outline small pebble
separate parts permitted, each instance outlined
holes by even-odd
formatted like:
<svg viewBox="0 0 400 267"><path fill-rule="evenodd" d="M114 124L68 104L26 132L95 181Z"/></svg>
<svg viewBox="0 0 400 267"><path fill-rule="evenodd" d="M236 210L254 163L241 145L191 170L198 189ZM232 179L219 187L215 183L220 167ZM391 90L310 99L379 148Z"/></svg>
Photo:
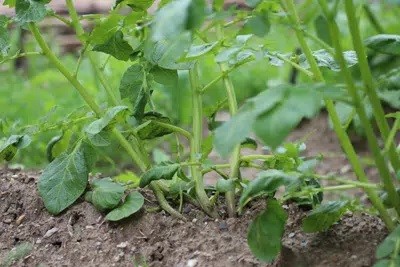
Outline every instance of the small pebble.
<svg viewBox="0 0 400 267"><path fill-rule="evenodd" d="M43 238L47 238L51 236L55 233L59 231L59 228L55 227L47 231L43 237Z"/></svg>
<svg viewBox="0 0 400 267"><path fill-rule="evenodd" d="M219 230L223 231L227 231L228 229L228 225L225 221L221 221L219 224Z"/></svg>
<svg viewBox="0 0 400 267"><path fill-rule="evenodd" d="M122 242L117 245L117 248L126 248L129 244L129 242L125 241L127 242Z"/></svg>
<svg viewBox="0 0 400 267"><path fill-rule="evenodd" d="M35 243L37 244L41 244L42 242L42 240L41 239L37 239Z"/></svg>
<svg viewBox="0 0 400 267"><path fill-rule="evenodd" d="M293 238L295 236L295 232L294 234L293 232L288 235L289 238Z"/></svg>
<svg viewBox="0 0 400 267"><path fill-rule="evenodd" d="M197 259L192 259L188 260L186 267L187 266L188 267L195 267L197 265L198 261Z"/></svg>
<svg viewBox="0 0 400 267"><path fill-rule="evenodd" d="M195 223L199 220L196 218L195 218L191 221L194 223Z"/></svg>
<svg viewBox="0 0 400 267"><path fill-rule="evenodd" d="M10 224L12 221L12 219L8 218L6 219L5 219L2 221L6 224Z"/></svg>
<svg viewBox="0 0 400 267"><path fill-rule="evenodd" d="M89 230L90 229L94 229L94 226L90 225L88 225L84 227Z"/></svg>
<svg viewBox="0 0 400 267"><path fill-rule="evenodd" d="M191 207L187 205L187 206L184 207L183 212L183 213L187 214L191 211Z"/></svg>

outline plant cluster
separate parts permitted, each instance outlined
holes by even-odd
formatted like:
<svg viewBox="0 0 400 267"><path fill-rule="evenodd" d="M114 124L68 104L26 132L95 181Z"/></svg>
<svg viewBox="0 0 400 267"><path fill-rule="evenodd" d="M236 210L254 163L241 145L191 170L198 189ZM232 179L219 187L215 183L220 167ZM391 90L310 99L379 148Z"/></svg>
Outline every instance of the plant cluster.
<svg viewBox="0 0 400 267"><path fill-rule="evenodd" d="M15 9L15 17L0 16L0 49L2 61L30 55L42 55L66 78L87 105L73 112L64 120L55 124L35 125L24 133L12 135L4 139L0 147L0 158L10 161L18 150L30 145L32 136L57 127L62 133L51 140L47 148L49 163L39 178L38 189L48 211L55 215L61 213L83 195L111 221L121 220L138 211L144 205L144 198L137 189L148 187L153 191L162 209L175 217L186 220L180 212L184 201L192 203L213 218L224 216L217 206L219 196L224 194L227 216L238 216L251 200L264 196L267 202L266 209L256 217L249 228L248 243L252 252L261 260L270 261L277 256L288 215L283 205L289 201L311 211L303 221L303 229L307 232L325 231L347 211L355 208L356 201L343 200L323 202L323 192L356 188L362 188L389 230L395 230L378 251L379 264L398 262L398 233L397 222L400 215L400 198L393 179L400 174L400 159L394 140L400 124L400 112L385 115L381 101L387 95L399 74L394 70L377 80L373 77L366 53L366 47L377 53L395 56L400 56L400 35L379 34L362 41L359 28L357 8L353 0L336 1L303 1L297 4L292 0L248 0L246 11L235 8L224 9L224 1L216 0L209 4L204 0L162 0L153 16L147 12L154 0L118 0L107 15L91 14L79 16L72 0L66 0L70 17L61 17L46 6L51 0L6 0L4 4ZM285 143L286 136L303 120L314 116L324 107L328 111L332 126L357 177L356 181L330 175L318 175L313 171L321 157L305 157L301 154L306 148L303 142ZM246 63L257 60L266 61L275 66L289 65L293 70L291 82L272 86L246 101L239 109L231 74L238 69L245 71ZM53 16L75 30L77 38L82 42L82 48L74 70L67 68L49 47L38 26L46 16ZM189 130L175 123L153 100L159 89L175 90L180 75L187 75L189 79L188 93L191 104L190 116L192 125ZM128 154L140 173L139 177L132 173L89 181L89 176L100 150L110 146L119 147ZM355 121L362 127L381 179L380 183L370 183L346 131L351 121ZM291 28L300 48L295 51L271 51L266 37L273 25L284 25ZM41 50L9 54L10 46L8 28L12 23L29 30ZM93 65L97 78L107 96L106 103L99 103L79 79L81 61L86 57ZM110 57L130 64L123 75L118 89L110 86L104 72ZM345 50L341 42L337 14L344 8L354 50ZM203 97L217 82L224 85L225 99L212 107L204 108ZM212 58L221 72L211 81L201 79L199 66L204 58ZM253 132L263 144L268 154L242 154L242 147L257 148L257 141L250 136ZM166 155L154 149L156 142L170 136L172 153ZM205 185L203 176L212 171L220 177L214 186ZM245 167L260 170L256 178L243 177L241 170ZM232 117L227 122L218 121L216 115L227 107ZM209 155L214 148L227 162L215 163ZM332 73L341 77L343 83L330 83L324 78ZM95 53L103 53L109 56L104 63L98 64L94 58ZM366 5L362 5L374 26L379 24ZM82 25L83 20L94 22L94 28L88 32ZM316 35L305 26L313 21L317 24ZM320 180L336 181L336 185L322 187ZM360 83L351 72L356 68L362 78ZM348 107L345 115L337 113L340 105ZM298 10L312 10L300 19ZM297 73L309 81L297 83ZM395 118L394 125L390 128L387 116ZM378 135L374 130L371 117L378 125ZM204 119L208 120L208 129L204 129ZM281 194L276 194L282 186L286 190ZM383 139L384 147L379 146L378 139ZM384 85L385 90L379 91L377 85ZM309 41L319 48L312 50Z"/></svg>

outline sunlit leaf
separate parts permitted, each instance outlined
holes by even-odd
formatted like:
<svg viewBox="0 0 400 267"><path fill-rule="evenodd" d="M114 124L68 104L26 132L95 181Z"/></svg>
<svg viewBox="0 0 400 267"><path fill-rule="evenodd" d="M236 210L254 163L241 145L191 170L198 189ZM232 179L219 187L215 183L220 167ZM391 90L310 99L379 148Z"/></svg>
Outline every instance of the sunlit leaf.
<svg viewBox="0 0 400 267"><path fill-rule="evenodd" d="M126 218L140 210L144 203L144 198L140 193L135 191L135 192L130 193L122 204L107 214L105 218L110 221L117 221Z"/></svg>
<svg viewBox="0 0 400 267"><path fill-rule="evenodd" d="M142 175L140 183L140 187L142 188L146 186L155 180L171 180L180 167L180 165L178 164L165 164L161 165L158 165L152 168L146 172Z"/></svg>
<svg viewBox="0 0 400 267"><path fill-rule="evenodd" d="M124 40L122 31L118 30L108 39L105 43L96 45L93 47L93 51L96 51L105 53L110 55L120 60L127 61L130 57L130 55L134 52L132 48L127 41Z"/></svg>

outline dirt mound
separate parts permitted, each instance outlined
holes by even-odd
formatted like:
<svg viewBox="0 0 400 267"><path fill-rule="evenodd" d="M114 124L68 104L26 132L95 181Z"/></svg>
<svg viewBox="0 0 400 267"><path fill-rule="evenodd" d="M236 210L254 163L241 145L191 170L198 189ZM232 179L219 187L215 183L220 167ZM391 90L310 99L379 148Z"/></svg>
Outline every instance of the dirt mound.
<svg viewBox="0 0 400 267"><path fill-rule="evenodd" d="M110 223L88 203L80 202L58 217L48 215L36 191L37 173L28 173L2 169L0 173L0 260L3 264L12 261L12 256L19 259L14 262L15 266L266 266L254 258L249 251L246 241L247 228L251 220L261 208L259 203L254 204L240 219L213 220L190 206L185 206L184 211L190 221L184 222L173 218L162 212L142 212L119 223ZM339 223L326 232L317 234L306 234L301 231L299 225L304 213L294 207L289 207L290 218L284 240L284 248L281 257L270 266L371 266L374 260L374 253L376 246L387 234L380 220L368 215L348 215ZM147 208L155 205L153 197L145 192ZM16 253L15 248L23 251Z"/></svg>

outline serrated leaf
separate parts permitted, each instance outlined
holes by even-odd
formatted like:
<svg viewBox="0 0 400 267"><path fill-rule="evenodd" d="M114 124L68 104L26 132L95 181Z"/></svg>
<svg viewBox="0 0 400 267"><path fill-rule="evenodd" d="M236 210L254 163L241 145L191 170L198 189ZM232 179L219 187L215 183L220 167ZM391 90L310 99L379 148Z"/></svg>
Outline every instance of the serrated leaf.
<svg viewBox="0 0 400 267"><path fill-rule="evenodd" d="M315 209L303 220L302 227L305 232L316 232L325 231L329 229L329 227L339 220L342 215L347 211L349 202L347 201L330 201L330 202L322 204Z"/></svg>
<svg viewBox="0 0 400 267"><path fill-rule="evenodd" d="M39 178L38 187L39 192L44 202L46 209L52 214L57 215L76 201L83 193L85 191L88 180L88 175L89 171L85 159L84 152L79 147L69 154L63 153L48 165L44 170L42 174Z"/></svg>
<svg viewBox="0 0 400 267"><path fill-rule="evenodd" d="M98 22L92 31L90 37L90 42L95 45L104 43L115 35L116 32L120 29L121 25L120 26L121 21L123 18L120 14L114 13L104 18L106 19L102 19L99 23Z"/></svg>
<svg viewBox="0 0 400 267"><path fill-rule="evenodd" d="M125 190L123 186L119 184L114 182L109 178L105 178L101 179L94 180L91 186L92 188L91 194L90 201L98 210L103 211L112 209L116 207L120 202Z"/></svg>
<svg viewBox="0 0 400 267"><path fill-rule="evenodd" d="M220 192L221 193L225 193L229 191L231 191L235 189L235 180L231 179L227 179L219 178L217 181L216 186L216 190Z"/></svg>
<svg viewBox="0 0 400 267"><path fill-rule="evenodd" d="M172 133L172 131L156 123L158 122L167 123L167 124L171 124L171 120L167 117L166 117L159 113L155 112L149 112L145 114L144 115L142 121L145 125L138 130L137 133L140 138L144 140L147 139L152 139L166 135Z"/></svg>
<svg viewBox="0 0 400 267"><path fill-rule="evenodd" d="M117 59L125 61L129 60L130 56L134 51L127 41L124 40L122 31L118 30L108 39L105 43L96 45L93 47L93 51L96 51L105 53L110 55L116 58Z"/></svg>
<svg viewBox="0 0 400 267"><path fill-rule="evenodd" d="M145 187L153 181L158 180L171 180L177 171L179 170L180 166L179 164L169 164L167 165L158 165L152 168L143 174L141 178L140 185L141 188Z"/></svg>
<svg viewBox="0 0 400 267"><path fill-rule="evenodd" d="M214 42L210 43L207 43L199 45L193 45L190 47L188 52L185 57L186 60L192 60L200 57L210 52L221 43L219 42Z"/></svg>
<svg viewBox="0 0 400 267"><path fill-rule="evenodd" d="M16 0L15 7L16 15L15 20L20 24L28 23L29 22L38 22L44 19L47 13L46 7L44 2L43 1L31 0Z"/></svg>
<svg viewBox="0 0 400 267"><path fill-rule="evenodd" d="M364 43L367 47L382 53L394 55L400 55L400 35L388 34L380 34L367 38Z"/></svg>
<svg viewBox="0 0 400 267"><path fill-rule="evenodd" d="M145 78L146 73L145 70L141 64L137 63L136 63L132 65L124 72L124 73L121 79L120 85L119 88L120 94L122 99L127 98L131 103L135 103L136 100L143 85L143 82Z"/></svg>
<svg viewBox="0 0 400 267"><path fill-rule="evenodd" d="M272 194L281 186L285 185L285 186L290 184L297 180L299 176L296 174L292 174L286 173L280 170L270 169L259 173L255 179L251 181L248 185L243 191L239 201L239 207L241 208L252 198L263 193L266 194Z"/></svg>
<svg viewBox="0 0 400 267"><path fill-rule="evenodd" d="M277 200L273 199L267 201L267 206L266 210L257 216L250 225L247 238L249 247L253 254L259 259L266 262L271 262L277 257L281 249L281 241L284 231L284 229L288 216L285 210L281 206Z"/></svg>
<svg viewBox="0 0 400 267"><path fill-rule="evenodd" d="M27 135L12 135L0 145L0 160L4 160L9 161L14 157L18 150L27 147L31 142L31 138Z"/></svg>
<svg viewBox="0 0 400 267"><path fill-rule="evenodd" d="M98 134L108 126L116 121L121 114L123 114L123 112L128 110L129 109L125 106L117 106L113 107L108 110L107 111L103 117L95 121L90 124L85 128L85 132L86 132L91 135L95 135Z"/></svg>
<svg viewBox="0 0 400 267"><path fill-rule="evenodd" d="M126 198L123 204L113 210L107 214L105 218L110 221L117 221L126 218L140 210L144 203L144 197L138 192L131 192Z"/></svg>

